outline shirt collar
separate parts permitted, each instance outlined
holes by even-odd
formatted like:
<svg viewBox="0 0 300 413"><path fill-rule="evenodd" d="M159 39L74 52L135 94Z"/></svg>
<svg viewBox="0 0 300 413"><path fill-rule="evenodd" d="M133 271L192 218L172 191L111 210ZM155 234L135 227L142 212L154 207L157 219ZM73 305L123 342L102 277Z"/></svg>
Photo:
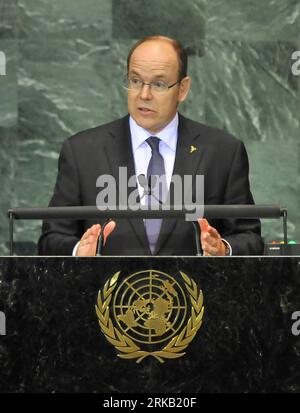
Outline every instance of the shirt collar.
<svg viewBox="0 0 300 413"><path fill-rule="evenodd" d="M164 129L155 135L156 136L167 145L175 152L176 152L177 139L178 135L178 130L179 118L177 112L175 116ZM133 152L135 152L139 146L143 144L149 137L154 135L145 129L139 126L131 116L130 116L129 120L131 136Z"/></svg>

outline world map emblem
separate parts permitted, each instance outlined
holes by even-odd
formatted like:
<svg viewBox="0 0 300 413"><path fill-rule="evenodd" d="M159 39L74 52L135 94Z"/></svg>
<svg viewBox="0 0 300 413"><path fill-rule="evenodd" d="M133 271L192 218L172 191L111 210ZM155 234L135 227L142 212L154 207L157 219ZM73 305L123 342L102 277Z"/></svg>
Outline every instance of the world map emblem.
<svg viewBox="0 0 300 413"><path fill-rule="evenodd" d="M137 272L119 280L121 272L117 272L105 284L103 289L99 291L96 310L100 327L106 338L118 350L118 357L125 359L135 359L138 363L150 356L155 358L162 363L167 359L175 359L185 355L184 351L193 339L201 326L204 312L203 299L203 292L197 288L196 282L180 271L180 277L175 277L161 271L149 269Z"/></svg>

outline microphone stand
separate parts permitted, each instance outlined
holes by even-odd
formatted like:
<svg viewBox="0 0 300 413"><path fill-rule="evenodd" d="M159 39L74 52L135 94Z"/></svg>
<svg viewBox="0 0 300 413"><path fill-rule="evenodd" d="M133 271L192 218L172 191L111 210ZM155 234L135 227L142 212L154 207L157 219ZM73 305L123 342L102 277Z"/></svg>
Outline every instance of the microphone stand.
<svg viewBox="0 0 300 413"><path fill-rule="evenodd" d="M199 226L198 221L192 221L192 222L194 229L195 238L196 250L197 251L196 256L202 256L203 254L201 253L200 236L200 230Z"/></svg>
<svg viewBox="0 0 300 413"><path fill-rule="evenodd" d="M110 217L109 219L105 221L105 222L102 227L101 225L101 230L97 241L96 250L96 255L94 256L102 256L102 252L104 243L104 230L106 226L112 219Z"/></svg>
<svg viewBox="0 0 300 413"><path fill-rule="evenodd" d="M154 176L150 178L147 182L146 176L143 174L141 174L137 176L138 180L138 181L144 192L142 196L141 198L140 196L140 202L143 197L147 195L150 196L152 196L159 204L163 205L163 203L160 199L156 197L152 190L152 187L155 187L156 183L156 179L155 181L153 180Z"/></svg>

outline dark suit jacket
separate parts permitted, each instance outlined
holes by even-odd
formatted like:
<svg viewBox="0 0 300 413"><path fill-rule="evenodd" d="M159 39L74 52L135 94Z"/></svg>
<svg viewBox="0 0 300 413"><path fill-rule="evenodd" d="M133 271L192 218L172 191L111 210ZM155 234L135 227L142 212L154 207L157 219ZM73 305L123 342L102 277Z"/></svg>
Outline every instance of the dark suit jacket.
<svg viewBox="0 0 300 413"><path fill-rule="evenodd" d="M95 205L97 195L100 189L95 186L98 176L108 173L118 178L118 168L125 165L128 169L128 176L134 175L134 162L131 145L129 117L127 116L111 123L78 133L65 141L60 154L57 180L50 206L62 206ZM173 174L184 175L205 175L205 204L253 204L253 199L249 187L247 154L243 143L222 131L187 119L180 115L178 141ZM39 244L39 255L71 255L74 247L86 229L96 222L92 221L44 221ZM209 223L232 245L233 255L241 255L262 254L263 244L260 234L260 224L259 220L213 220ZM117 226L109 238L104 250L104 255L151 255L142 219L132 220L116 220ZM159 255L195 255L196 249L192 224L183 220L168 219L163 221L155 253ZM189 153L192 144L198 149L193 154Z"/></svg>

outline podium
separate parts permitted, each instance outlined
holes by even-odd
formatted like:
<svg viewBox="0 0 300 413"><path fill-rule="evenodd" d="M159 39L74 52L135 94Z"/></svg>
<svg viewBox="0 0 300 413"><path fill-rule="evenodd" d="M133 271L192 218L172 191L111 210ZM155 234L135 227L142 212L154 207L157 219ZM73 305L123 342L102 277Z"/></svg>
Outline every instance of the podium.
<svg viewBox="0 0 300 413"><path fill-rule="evenodd" d="M144 393L263 392L300 392L300 337L292 334L292 314L300 308L300 257L224 257L220 258L178 257L105 257L98 258L48 257L8 257L0 259L0 310L6 315L6 336L0 336L0 392L96 392L103 393L130 392ZM139 291L141 300L150 298L146 292L132 282L126 286L133 287L129 295L121 287L127 278L138 273L143 274L143 279L147 279L147 274L158 277L166 289L163 296L153 292L153 297L161 300L155 307L148 302L141 304L134 298L134 288ZM129 329L141 322L152 337L162 336L173 327L177 342L185 354L171 359L165 351L159 358L152 355L168 346L175 354L180 353L172 345L172 338L167 338L165 342L143 344L132 336ZM186 295L188 310L184 323L180 324L180 311L171 316L167 301L179 309L177 283ZM128 334L140 350L148 354L140 361L131 348L119 350L121 337ZM110 321L113 326L116 340L109 340L100 325L95 306L101 306L102 322L111 332ZM113 307L120 309L112 296L119 290L123 301L124 313L114 313ZM192 328L186 327L194 312L198 318L197 331L190 342ZM193 287L198 301L202 290L204 313L197 309L191 298ZM165 330L157 330L158 315L165 313ZM119 356L127 354L134 355L128 359ZM186 288L190 279L190 290ZM99 291L102 300L99 305Z"/></svg>

